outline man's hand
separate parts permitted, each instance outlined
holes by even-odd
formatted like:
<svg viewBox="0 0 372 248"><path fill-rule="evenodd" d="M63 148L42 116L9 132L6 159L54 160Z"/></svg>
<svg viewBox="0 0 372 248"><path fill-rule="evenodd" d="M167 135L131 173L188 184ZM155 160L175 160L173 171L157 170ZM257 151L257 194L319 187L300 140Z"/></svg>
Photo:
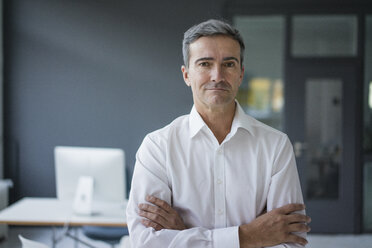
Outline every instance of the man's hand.
<svg viewBox="0 0 372 248"><path fill-rule="evenodd" d="M302 204L289 204L273 210L260 216L249 224L241 225L239 228L239 232L240 248L250 248L271 246L283 243L297 243L303 245L307 245L307 240L292 233L295 232L309 232L310 230L306 223L310 223L311 219L305 215L292 213L296 211L304 210L305 206Z"/></svg>
<svg viewBox="0 0 372 248"><path fill-rule="evenodd" d="M147 227L153 227L157 231L164 229L182 230L187 229L182 219L179 215L168 203L153 196L146 196L146 200L155 205L145 204L138 204L139 210L139 215L145 218L141 220L142 224Z"/></svg>

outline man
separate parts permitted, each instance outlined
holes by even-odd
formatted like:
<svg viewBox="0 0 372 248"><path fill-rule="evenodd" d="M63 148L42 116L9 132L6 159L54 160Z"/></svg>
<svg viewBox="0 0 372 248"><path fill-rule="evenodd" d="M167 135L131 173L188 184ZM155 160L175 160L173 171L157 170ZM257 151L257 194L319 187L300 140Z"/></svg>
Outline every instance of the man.
<svg viewBox="0 0 372 248"><path fill-rule="evenodd" d="M184 35L183 45L184 65L182 69L184 81L192 89L194 105L189 115L181 116L165 127L147 135L138 151L127 212L127 218L131 240L134 247L230 247L243 248L272 246L281 247L303 247L306 243L306 234L310 229L307 225L311 219L304 215L304 205L292 147L286 135L263 124L245 114L234 98L242 81L244 72L243 62L244 44L239 32L226 23L218 20L210 20L190 28Z"/></svg>

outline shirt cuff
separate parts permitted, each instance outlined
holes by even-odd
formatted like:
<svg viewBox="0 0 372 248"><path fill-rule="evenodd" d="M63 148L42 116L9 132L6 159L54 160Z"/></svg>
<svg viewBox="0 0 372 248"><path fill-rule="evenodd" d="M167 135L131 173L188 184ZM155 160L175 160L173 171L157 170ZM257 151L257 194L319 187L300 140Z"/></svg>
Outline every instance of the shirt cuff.
<svg viewBox="0 0 372 248"><path fill-rule="evenodd" d="M233 227L224 228L216 229L212 230L213 234L212 233L213 244L213 248L239 248L239 229L238 225Z"/></svg>

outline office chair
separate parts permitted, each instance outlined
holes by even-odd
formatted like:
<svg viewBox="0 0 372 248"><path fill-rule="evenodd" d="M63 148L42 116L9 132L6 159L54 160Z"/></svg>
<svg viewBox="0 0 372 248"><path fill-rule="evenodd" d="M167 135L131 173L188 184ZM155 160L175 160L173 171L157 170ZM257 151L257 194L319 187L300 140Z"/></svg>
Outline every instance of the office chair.
<svg viewBox="0 0 372 248"><path fill-rule="evenodd" d="M113 248L114 248L116 244L119 244L122 237L126 235L129 235L128 229L125 227L112 227L92 226L83 226L82 229L83 234L88 237L94 240L97 240L102 241L109 244Z"/></svg>
<svg viewBox="0 0 372 248"><path fill-rule="evenodd" d="M48 248L50 247L46 245L42 243L41 243L28 239L27 239L20 235L18 235L19 239L20 239L22 244L22 248Z"/></svg>

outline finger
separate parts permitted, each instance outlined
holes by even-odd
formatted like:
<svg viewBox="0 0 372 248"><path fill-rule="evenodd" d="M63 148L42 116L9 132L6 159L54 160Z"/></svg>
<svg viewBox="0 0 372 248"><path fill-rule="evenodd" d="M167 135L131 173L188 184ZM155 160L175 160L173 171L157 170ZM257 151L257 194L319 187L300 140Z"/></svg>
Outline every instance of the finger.
<svg viewBox="0 0 372 248"><path fill-rule="evenodd" d="M297 224L292 224L288 226L288 231L291 232L309 232L311 229L308 225L299 223L295 223Z"/></svg>
<svg viewBox="0 0 372 248"><path fill-rule="evenodd" d="M309 223L311 222L311 218L308 216L301 214L291 214L287 216L288 222L288 223L292 224L290 223Z"/></svg>
<svg viewBox="0 0 372 248"><path fill-rule="evenodd" d="M151 227L153 228L157 231L164 229L164 227L160 225L159 224L146 219L141 219L141 223L145 226L147 227Z"/></svg>
<svg viewBox="0 0 372 248"><path fill-rule="evenodd" d="M148 204L139 204L138 206L140 210L141 210L152 213L160 215L165 218L168 218L169 214L164 210L157 206L155 206Z"/></svg>
<svg viewBox="0 0 372 248"><path fill-rule="evenodd" d="M151 203L152 203L157 206L163 209L168 212L172 212L173 209L171 207L167 202L153 196L149 195L147 197L146 195L146 200Z"/></svg>
<svg viewBox="0 0 372 248"><path fill-rule="evenodd" d="M288 204L284 206L276 209L277 212L281 214L289 214L294 212L303 210L305 209L305 205L303 204Z"/></svg>
<svg viewBox="0 0 372 248"><path fill-rule="evenodd" d="M288 243L297 243L302 245L305 246L308 242L307 240L301 237L294 234L289 234L285 242Z"/></svg>
<svg viewBox="0 0 372 248"><path fill-rule="evenodd" d="M166 227L166 219L160 215L149 212L143 211L145 210L140 210L139 213L140 216L143 217L164 227L165 225Z"/></svg>

